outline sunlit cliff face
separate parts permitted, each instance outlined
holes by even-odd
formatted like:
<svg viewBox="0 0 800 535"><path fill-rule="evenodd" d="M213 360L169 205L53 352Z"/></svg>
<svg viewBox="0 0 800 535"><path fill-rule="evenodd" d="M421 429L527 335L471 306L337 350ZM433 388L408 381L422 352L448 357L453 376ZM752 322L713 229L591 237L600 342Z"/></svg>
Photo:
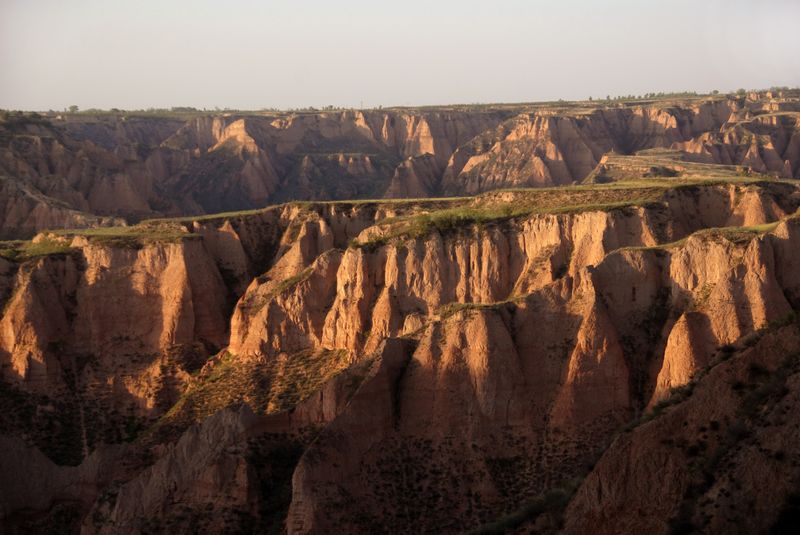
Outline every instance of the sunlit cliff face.
<svg viewBox="0 0 800 535"><path fill-rule="evenodd" d="M127 122L25 124L6 146L0 164L17 170L11 182L44 212L77 215L56 197L30 193L46 184L88 209L75 220L90 228L40 231L32 241L3 242L0 252L0 362L1 522L10 532L61 527L66 532L119 533L185 530L311 533L391 531L459 532L490 526L545 532L666 532L679 526L715 531L779 529L789 521L796 478L794 424L800 294L800 190L786 175L798 172L794 101L759 98L577 110L374 112ZM265 203L304 190L386 187L383 193L423 197L301 202L215 215L165 218L117 227L100 218L133 216L111 208L126 198L111 193L102 200L109 213L94 214L100 183L135 193L152 215L228 201L217 193L238 188L237 203L258 183ZM8 215L8 232L24 228Z"/></svg>

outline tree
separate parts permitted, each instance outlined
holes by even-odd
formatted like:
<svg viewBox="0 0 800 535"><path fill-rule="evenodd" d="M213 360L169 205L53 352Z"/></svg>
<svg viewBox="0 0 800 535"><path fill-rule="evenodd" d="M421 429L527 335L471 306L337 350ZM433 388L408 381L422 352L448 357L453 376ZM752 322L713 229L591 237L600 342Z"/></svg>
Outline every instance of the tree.
<svg viewBox="0 0 800 535"><path fill-rule="evenodd" d="M70 113L76 113L79 111L79 107L76 105L70 105L68 109Z"/></svg>

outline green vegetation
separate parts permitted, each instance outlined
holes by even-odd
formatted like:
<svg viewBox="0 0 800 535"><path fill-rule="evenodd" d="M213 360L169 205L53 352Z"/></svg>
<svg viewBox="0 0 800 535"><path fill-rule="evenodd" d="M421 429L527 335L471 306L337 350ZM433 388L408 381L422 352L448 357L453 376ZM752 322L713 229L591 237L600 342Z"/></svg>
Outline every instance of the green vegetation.
<svg viewBox="0 0 800 535"><path fill-rule="evenodd" d="M302 282L310 277L313 272L313 267L308 267L296 275L287 278L282 281L278 284L274 290L274 294L280 294Z"/></svg>
<svg viewBox="0 0 800 535"><path fill-rule="evenodd" d="M451 203L452 206L411 215L381 220L378 225L384 227L384 233L365 242L351 241L351 247L372 249L392 241L425 237L435 231L445 234L475 227L480 228L535 214L569 214L590 211L609 211L659 202L668 185L647 181L644 185L634 184L583 185L533 189L510 189L493 191L477 197L459 199Z"/></svg>
<svg viewBox="0 0 800 535"><path fill-rule="evenodd" d="M397 238L410 239L424 237L434 231L442 233L454 232L462 228L469 227L476 225L481 226L507 220L524 214L524 211L517 211L508 206L497 209L484 209L468 207L459 207L440 210L427 213L400 218L396 220L399 224L394 231L387 235L377 237L367 242L362 243L355 240L350 245L354 247L372 249Z"/></svg>
<svg viewBox="0 0 800 535"><path fill-rule="evenodd" d="M175 225L139 225L128 227L104 227L88 229L57 230L48 232L36 240L25 241L21 240L7 241L0 241L0 257L17 262L21 262L43 256L66 254L76 250L71 244L73 238L77 236L85 237L91 242L122 248L138 249L150 243L176 243L186 239L198 237L198 235L190 233Z"/></svg>
<svg viewBox="0 0 800 535"><path fill-rule="evenodd" d="M94 243L99 243L122 248L140 248L149 243L176 243L188 238L198 237L197 235L186 232L182 228L175 225L140 225L125 227L102 227L89 229L63 230L52 231L54 235L71 238L77 236L82 236Z"/></svg>
<svg viewBox="0 0 800 535"><path fill-rule="evenodd" d="M763 177L728 177L708 176L685 179L660 177L605 183L594 183L557 187L494 190L475 197L450 197L419 199L364 199L345 201L297 201L265 208L169 219L150 219L129 227L105 227L89 229L55 230L51 234L68 238L81 235L96 243L103 243L118 247L139 248L151 242L174 242L197 237L185 228L194 221L212 221L218 223L231 219L258 215L287 206L294 206L309 213L321 211L325 206L335 206L342 210L358 207L374 206L398 211L401 215L384 219L377 224L382 233L364 242L351 241L350 247L373 249L392 242L424 237L434 232L446 234L495 225L536 214L571 214L590 211L610 211L649 206L665 202L665 194L685 189L735 183L744 186L771 187L776 180ZM23 242L0 242L0 256L16 261L42 255L68 252L69 246L55 238L38 244ZM778 223L757 226L710 229L699 232L720 236L737 243L750 239L752 235L773 230ZM663 249L683 242L678 242L656 246Z"/></svg>
<svg viewBox="0 0 800 535"><path fill-rule="evenodd" d="M140 224L147 226L174 222L184 224L190 224L195 221L202 222L214 221L218 220L221 221L249 216L259 215L276 207L271 207L256 209L224 212L195 216L190 216L175 218L160 218L143 220Z"/></svg>
<svg viewBox="0 0 800 535"><path fill-rule="evenodd" d="M735 183L743 185L763 185L773 182L762 177L732 177L725 178L708 177L687 179L652 178L602 184L585 184L561 187L494 190L475 197L437 200L446 205L418 213L385 219L377 223L383 233L363 242L353 240L349 246L371 250L391 242L424 237L436 231L442 234L452 233L477 227L481 228L536 214L571 214L593 211L612 211L635 207L646 207L664 202L664 195L670 191ZM749 227L732 227L724 229L711 229L702 232L716 232L732 241L772 230L778 223Z"/></svg>
<svg viewBox="0 0 800 535"><path fill-rule="evenodd" d="M146 226L169 224L177 224L186 225L195 222L208 222L221 223L226 220L259 215L273 211L280 210L285 207L295 207L309 211L318 211L327 206L334 206L343 210L358 207L366 207L370 205L379 206L386 208L407 208L434 209L444 207L456 202L464 202L464 197L434 197L430 198L416 198L390 199L370 198L346 200L316 201L301 201L297 200L269 206L262 208L224 212L192 216L185 216L174 218L156 218L143 220L139 225Z"/></svg>
<svg viewBox="0 0 800 535"><path fill-rule="evenodd" d="M25 112L0 110L0 143L8 143L15 135L24 134L27 128L32 126L49 127L51 125L48 119L37 113L29 113Z"/></svg>
<svg viewBox="0 0 800 535"><path fill-rule="evenodd" d="M705 229L697 233L711 238L719 237L736 244L740 244L749 242L755 237L774 231L780 222L775 222L759 225L735 227L724 227Z"/></svg>
<svg viewBox="0 0 800 535"><path fill-rule="evenodd" d="M272 357L266 362L238 357L228 352L222 352L199 374L171 409L145 434L145 438L181 429L226 407L239 403L246 403L256 412L267 414L281 412L293 407L313 394L326 382L336 375L346 370L349 362L345 350L325 350L315 351L307 350L289 354L282 354Z"/></svg>
<svg viewBox="0 0 800 535"><path fill-rule="evenodd" d="M0 242L0 257L16 262L20 262L43 256L63 254L66 254L74 250L69 244L68 240L45 238L36 242L30 241L12 241Z"/></svg>
<svg viewBox="0 0 800 535"><path fill-rule="evenodd" d="M480 303L470 302L466 303L456 302L451 303L441 306L436 312L441 321L445 320L462 311L483 310L495 310L509 301L499 301L501 302L489 303Z"/></svg>
<svg viewBox="0 0 800 535"><path fill-rule="evenodd" d="M706 283L697 290L692 297L691 302L687 308L690 311L695 311L700 310L708 304L710 296L714 289L715 284L711 283Z"/></svg>
<svg viewBox="0 0 800 535"><path fill-rule="evenodd" d="M251 314L267 305L270 300L283 293L309 278L313 272L313 268L309 266L296 275L289 277L279 282L267 292L257 293L245 296L241 306L250 309ZM257 277L259 284L267 284L270 280L265 273Z"/></svg>
<svg viewBox="0 0 800 535"><path fill-rule="evenodd" d="M746 226L716 227L708 228L699 230L685 237L675 241L651 246L634 246L621 248L617 251L661 251L677 247L684 245L690 237L695 237L708 240L724 240L739 245L748 243L754 238L773 231L780 224L780 220L773 222L760 225Z"/></svg>

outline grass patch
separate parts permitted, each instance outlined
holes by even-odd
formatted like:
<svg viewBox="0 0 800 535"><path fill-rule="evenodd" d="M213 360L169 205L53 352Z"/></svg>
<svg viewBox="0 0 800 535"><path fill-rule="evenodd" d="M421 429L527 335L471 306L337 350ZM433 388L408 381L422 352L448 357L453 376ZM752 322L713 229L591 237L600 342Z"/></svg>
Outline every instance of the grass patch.
<svg viewBox="0 0 800 535"><path fill-rule="evenodd" d="M299 273L281 281L267 292L253 294L248 296L242 304L242 308L249 308L254 311L259 310L275 297L293 288L310 277L313 272L313 267L309 266L304 269ZM261 284L265 284L269 282L268 275L264 274L257 277L257 281Z"/></svg>
<svg viewBox="0 0 800 535"><path fill-rule="evenodd" d="M686 309L689 311L698 311L705 307L709 302L711 294L716 286L715 283L706 283L699 288L692 296L691 301Z"/></svg>
<svg viewBox="0 0 800 535"><path fill-rule="evenodd" d="M543 188L518 188L495 190L476 197L463 198L458 201L450 199L454 205L417 214L385 219L377 224L384 227L383 234L362 242L352 240L351 247L372 249L395 240L422 238L437 230L442 234L475 227L479 228L537 214L573 214L598 211L608 212L637 207L653 207L665 202L665 192L689 188L712 187L731 183L760 184L765 181L761 178L731 178L701 177L684 180L658 178L634 180L604 184L588 184ZM742 227L743 231L763 232L769 225L753 227Z"/></svg>
<svg viewBox="0 0 800 535"><path fill-rule="evenodd" d="M400 231L394 237L417 238L424 237L435 231L445 234L476 225L480 227L488 224L507 220L525 214L525 210L515 209L509 205L495 208L485 208L463 207L450 208L400 219Z"/></svg>
<svg viewBox="0 0 800 535"><path fill-rule="evenodd" d="M736 227L725 227L706 229L698 232L701 234L711 237L719 237L736 244L741 244L749 242L755 237L773 231L778 225L780 221L773 222L760 225Z"/></svg>
<svg viewBox="0 0 800 535"><path fill-rule="evenodd" d="M187 232L177 225L151 225L141 224L128 227L104 227L88 229L74 229L53 231L53 234L70 238L77 236L83 236L93 243L103 244L123 248L140 248L150 243L177 243L185 239L198 237L199 235Z"/></svg>
<svg viewBox="0 0 800 535"><path fill-rule="evenodd" d="M141 221L140 225L149 226L173 223L186 224L190 224L194 222L210 222L220 220L234 219L243 217L259 215L276 208L278 206L270 206L265 208L261 208L244 210L223 212L201 215L172 218L160 218L146 219Z"/></svg>
<svg viewBox="0 0 800 535"><path fill-rule="evenodd" d="M453 302L439 307L436 312L442 322L443 321L462 311L483 310L491 310L496 309L506 303L506 301L500 301L502 302L490 303L483 303L467 302L469 303Z"/></svg>
<svg viewBox="0 0 800 535"><path fill-rule="evenodd" d="M378 224L386 227L384 234L362 242L351 240L350 247L373 249L396 240L416 239L423 238L435 232L445 235L473 228L481 229L490 226L537 214L573 214L595 211L610 211L638 206L646 206L658 202L664 192L663 188L649 186L645 188L593 187L582 186L517 190L499 190L477 197L463 199L461 205L418 214L385 219Z"/></svg>
<svg viewBox="0 0 800 535"><path fill-rule="evenodd" d="M291 354L280 354L265 361L240 358L226 351L215 357L212 364L201 372L172 408L146 433L144 437L162 436L201 420L228 406L246 402L256 413L269 414L285 411L295 406L319 390L326 381L347 369L349 361L347 352L342 350L307 350Z"/></svg>
<svg viewBox="0 0 800 535"><path fill-rule="evenodd" d="M103 227L87 229L72 229L48 231L42 236L35 240L24 241L20 240L0 242L0 257L16 262L23 262L30 259L44 256L65 254L78 250L70 245L73 238L79 236L87 238L90 242L120 248L139 249L151 243L177 243L187 239L197 238L199 235L187 232L177 225L137 225L129 227Z"/></svg>
<svg viewBox="0 0 800 535"><path fill-rule="evenodd" d="M307 267L296 275L287 278L280 282L273 290L274 294L280 294L290 289L309 278L313 271L313 267Z"/></svg>
<svg viewBox="0 0 800 535"><path fill-rule="evenodd" d="M21 262L39 257L53 255L66 254L74 251L67 241L55 239L45 238L34 243L33 241L12 241L0 242L0 257L17 262Z"/></svg>
<svg viewBox="0 0 800 535"><path fill-rule="evenodd" d="M714 227L699 230L683 238L667 243L648 246L633 246L620 248L618 251L661 251L677 247L684 245L690 237L696 237L709 240L725 240L737 245L743 245L750 242L754 238L773 231L779 225L781 221L772 222L760 225L748 226ZM786 219L790 219L795 216L791 216Z"/></svg>

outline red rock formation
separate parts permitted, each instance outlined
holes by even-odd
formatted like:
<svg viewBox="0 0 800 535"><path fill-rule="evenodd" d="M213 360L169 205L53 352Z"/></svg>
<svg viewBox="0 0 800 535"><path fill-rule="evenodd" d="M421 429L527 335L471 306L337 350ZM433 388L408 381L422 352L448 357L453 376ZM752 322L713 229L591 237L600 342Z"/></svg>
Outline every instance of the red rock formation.
<svg viewBox="0 0 800 535"><path fill-rule="evenodd" d="M192 117L186 120L118 114L47 119L10 114L0 124L0 175L7 177L0 195L3 234L9 237L30 237L36 231L59 226L96 226L111 223L98 217L126 218L131 223L143 218L258 208L270 203L299 199L398 198L473 194L504 187L563 185L586 179L609 152L632 154L643 149L675 147L691 161L733 165L786 177L798 176L798 153L795 101L763 98L759 101L716 99L607 108L511 107L465 110L386 110L326 112L302 114L222 114Z"/></svg>
<svg viewBox="0 0 800 535"><path fill-rule="evenodd" d="M752 347L730 348L729 352L718 354L713 366L699 379L686 400L675 398L664 414L619 436L605 453L581 486L565 514L565 533L584 533L588 530L599 533L639 532L666 533L678 531L735 532L789 532L796 526L792 498L797 488L797 432L796 411L786 410L796 403L798 328L795 323L748 342Z"/></svg>
<svg viewBox="0 0 800 535"><path fill-rule="evenodd" d="M450 194L467 193L471 194L502 187L521 187L563 185L584 180L609 151L629 154L638 150L657 147L667 147L674 143L692 138L702 133L717 130L724 125L735 108L734 104L724 101L713 101L686 108L639 107L630 109L601 109L578 113L561 115L546 111L520 115L502 124L492 132L487 132L456 151L450 161L442 182L443 192Z"/></svg>
<svg viewBox="0 0 800 535"><path fill-rule="evenodd" d="M3 526L24 531L56 520L65 509L85 533L189 531L264 531L283 526L291 533L363 532L389 525L399 531L451 532L467 530L512 513L569 479L582 477L601 451L611 444L563 517L567 531L664 530L672 519L729 530L732 521L708 515L697 495L715 499L723 491L694 481L701 466L679 457L700 439L694 429L715 419L723 430L736 429L733 416L758 419L735 381L766 388L771 371L794 396L793 370L784 361L798 336L795 326L764 337L758 350L743 349L755 332L776 328L800 305L798 192L795 183L740 180L725 182L636 183L551 190L497 192L469 199L288 204L251 212L154 222L112 231L39 235L32 243L7 244L0 262L0 367L3 441L20 463L0 463L3 482L31 471L31 481L0 484ZM246 118L193 122L163 145L166 151L222 145L246 161L260 150L272 158L295 151L311 130L327 140L357 135L412 152L432 147L430 155L409 155L407 173L441 165L442 141L468 135L427 120L375 127L369 114L317 115L270 123ZM537 116L561 140L612 130L621 115L650 143L666 144L718 123L722 108L699 106L691 112L642 109L603 110L585 117ZM781 483L752 509L775 522L794 473L774 474L757 445L736 452L737 479L761 489L746 468L750 460ZM694 389L689 400L614 440L621 427L671 397ZM526 508L529 529L556 529L557 513ZM771 450L797 455L779 433L758 431ZM662 493L653 491L656 468L674 476ZM779 388L768 406L776 419L795 405L778 401ZM260 143L273 128L287 136L270 150ZM623 508L630 501L649 513L644 520ZM109 130L97 127L96 144L111 143ZM342 166L356 168L367 161L342 155ZM723 439L702 438L710 452ZM113 136L145 135L132 127ZM718 478L726 474L719 464L708 469ZM742 351L719 364L737 343ZM124 449L100 445L134 441ZM686 439L676 448L662 441ZM730 507L746 503L739 494Z"/></svg>

